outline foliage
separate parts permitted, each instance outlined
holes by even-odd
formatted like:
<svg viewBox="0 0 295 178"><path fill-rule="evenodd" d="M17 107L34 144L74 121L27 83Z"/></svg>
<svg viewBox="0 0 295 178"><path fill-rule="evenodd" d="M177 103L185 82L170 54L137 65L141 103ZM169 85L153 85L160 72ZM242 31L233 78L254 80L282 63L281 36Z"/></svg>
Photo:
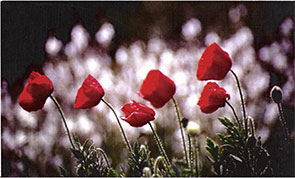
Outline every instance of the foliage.
<svg viewBox="0 0 295 178"><path fill-rule="evenodd" d="M215 172L219 176L268 176L272 175L272 169L270 166L270 157L266 149L262 145L259 137L256 139L254 132L254 124L252 119L250 119L250 131L249 135L248 133L249 127L240 127L235 123L224 117L225 118L219 118L219 120L225 127L227 133L218 133L217 135L221 144L219 145L214 142L210 137L206 139L206 148L212 157L208 157L212 164Z"/></svg>

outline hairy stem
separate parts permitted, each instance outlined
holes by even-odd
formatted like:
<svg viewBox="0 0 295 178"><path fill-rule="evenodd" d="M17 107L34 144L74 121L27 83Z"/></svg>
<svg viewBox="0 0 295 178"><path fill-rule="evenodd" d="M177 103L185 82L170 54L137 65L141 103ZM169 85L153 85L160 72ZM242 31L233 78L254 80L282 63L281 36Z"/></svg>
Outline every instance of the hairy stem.
<svg viewBox="0 0 295 178"><path fill-rule="evenodd" d="M244 99L243 96L242 91L239 80L237 76L233 70L230 70L236 81L237 87L239 91L241 102L242 109L244 122L244 126L246 133L247 136L248 134L248 123L247 123L248 121L246 116L246 112Z"/></svg>
<svg viewBox="0 0 295 178"><path fill-rule="evenodd" d="M181 133L183 148L186 161L189 166L188 154L187 156L187 154L186 143L184 135L183 127L181 122L181 118L179 110L179 107L175 98L174 97L173 95L172 100L174 104L176 114L179 128Z"/></svg>
<svg viewBox="0 0 295 178"><path fill-rule="evenodd" d="M165 159L165 163L170 171L171 167L172 169L171 164L167 155L164 149L159 137L152 126L150 122L148 122L149 125L152 131L158 147L161 154L164 158Z"/></svg>
<svg viewBox="0 0 295 178"><path fill-rule="evenodd" d="M130 143L125 133L118 117L114 109L108 102L103 99L101 100L111 109L115 116L117 121L120 128L120 130L122 134L128 149L131 154L134 155L134 154L131 147Z"/></svg>
<svg viewBox="0 0 295 178"><path fill-rule="evenodd" d="M234 115L238 125L239 129L241 128L241 125L237 115L234 108L233 107L228 101L225 101L226 103L231 109Z"/></svg>
<svg viewBox="0 0 295 178"><path fill-rule="evenodd" d="M279 112L279 118L282 126L284 130L286 142L287 140L289 144L289 131L287 127L285 117L284 119L282 108L281 103L277 103L278 108Z"/></svg>
<svg viewBox="0 0 295 178"><path fill-rule="evenodd" d="M73 143L69 130L65 119L65 116L61 107L56 99L51 95L49 96L55 104L58 109L59 112L61 116L63 122L66 129L66 131L68 135L68 137L70 141L72 147L75 148L74 144Z"/></svg>
<svg viewBox="0 0 295 178"><path fill-rule="evenodd" d="M107 167L110 168L111 168L106 154L103 149L99 148L96 148L98 152L99 150L102 154L107 164Z"/></svg>

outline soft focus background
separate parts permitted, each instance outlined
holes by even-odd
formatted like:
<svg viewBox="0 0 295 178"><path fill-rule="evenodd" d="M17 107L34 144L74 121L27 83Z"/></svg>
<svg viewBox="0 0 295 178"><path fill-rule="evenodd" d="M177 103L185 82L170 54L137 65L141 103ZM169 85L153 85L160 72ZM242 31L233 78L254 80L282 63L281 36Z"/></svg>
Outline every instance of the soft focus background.
<svg viewBox="0 0 295 178"><path fill-rule="evenodd" d="M203 114L196 104L202 89L206 82L197 81L196 74L197 63L204 49L211 43L216 42L230 55L233 61L232 70L236 72L241 82L247 107L247 113L254 118L256 125L256 135L260 136L271 154L272 161L276 163L281 157L282 128L279 122L276 104L269 98L269 91L275 84L283 89L283 106L293 145L294 139L295 72L294 47L294 2L90 2L86 3L72 2L1 2L1 45L2 49L1 72L1 163L2 176L59 176L58 166L64 167L73 174L75 165L69 149L70 144L59 114L53 102L49 98L42 110L28 113L17 104L17 100L32 70L45 74L52 80L54 87L53 95L60 103L65 113L70 131L78 135L82 141L90 137L95 146L103 148L109 157L114 167L127 169L127 152L116 121L111 111L102 103L91 109L83 110L73 109L76 92L89 73L98 80L105 90L105 99L113 105L119 115L123 115L119 108L131 99L150 105L136 94L148 71L152 69L159 69L174 81L177 88L175 96L178 102L183 116L200 124L201 132L198 138L201 145L201 161L210 176L210 167L204 147L206 137L209 136L217 140L215 134L224 130L216 117L220 116L233 117L229 107L222 108L212 114ZM182 158L181 140L172 101L162 108L156 110L156 120L152 122L163 142L169 157ZM122 121L123 126L132 145L136 140L143 144L147 144L152 151L152 157L159 155L149 127L135 128ZM231 96L230 102L241 116L240 100L233 76L229 73L224 80L218 82ZM275 165L275 171L284 166L284 172L277 172L277 175L294 175L294 148L287 165Z"/></svg>

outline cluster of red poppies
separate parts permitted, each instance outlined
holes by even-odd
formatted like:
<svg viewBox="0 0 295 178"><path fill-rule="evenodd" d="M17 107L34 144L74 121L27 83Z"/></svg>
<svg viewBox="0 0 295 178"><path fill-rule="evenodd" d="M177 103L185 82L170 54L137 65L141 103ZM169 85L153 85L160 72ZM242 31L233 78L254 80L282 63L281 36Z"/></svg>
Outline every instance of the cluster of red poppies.
<svg viewBox="0 0 295 178"><path fill-rule="evenodd" d="M215 43L209 45L203 53L199 61L196 75L198 80L223 80L229 71L232 65L232 62L228 54L224 51ZM144 99L150 102L153 107L158 108L162 107L172 98L175 93L176 89L175 83L160 71L158 70L151 70L146 77L141 85L138 95ZM37 72L32 72L27 83L18 100L19 103L22 108L28 111L35 111L43 108L43 107L48 96L49 97L53 91L53 85L49 78L44 75L41 75ZM82 85L78 90L75 101L74 108L87 109L91 108L99 104L105 94L104 90L97 80L89 74L88 76L84 81ZM224 106L226 101L231 96L215 82L208 82L203 89L198 104L203 113L211 113ZM140 127L155 119L155 111L144 104L132 100L131 102L124 105L121 110L126 116L120 118L134 127Z"/></svg>

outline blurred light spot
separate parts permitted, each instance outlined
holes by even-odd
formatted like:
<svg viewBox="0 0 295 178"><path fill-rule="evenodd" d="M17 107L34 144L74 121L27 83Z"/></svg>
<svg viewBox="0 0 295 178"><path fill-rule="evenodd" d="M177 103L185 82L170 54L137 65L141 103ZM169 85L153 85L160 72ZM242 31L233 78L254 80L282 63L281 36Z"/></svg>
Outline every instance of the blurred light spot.
<svg viewBox="0 0 295 178"><path fill-rule="evenodd" d="M117 63L122 65L126 63L128 60L128 54L126 50L126 48L122 47L120 47L116 52L115 56L116 60Z"/></svg>
<svg viewBox="0 0 295 178"><path fill-rule="evenodd" d="M94 129L94 125L93 122L89 120L85 114L79 114L77 120L78 120L77 123L78 128L82 133L86 134L93 130Z"/></svg>
<svg viewBox="0 0 295 178"><path fill-rule="evenodd" d="M15 137L15 141L18 146L22 146L24 144L26 140L26 136L24 132L22 131L17 131Z"/></svg>
<svg viewBox="0 0 295 178"><path fill-rule="evenodd" d="M280 27L280 31L283 35L287 37L288 36L291 34L292 30L294 30L294 21L289 17L287 17L283 22Z"/></svg>
<svg viewBox="0 0 295 178"><path fill-rule="evenodd" d="M258 53L259 57L262 61L267 62L270 60L270 51L268 47L265 46L261 48L260 49Z"/></svg>
<svg viewBox="0 0 295 178"><path fill-rule="evenodd" d="M60 166L61 165L63 161L62 159L59 155L55 155L57 156L54 156L53 160L53 164L56 166Z"/></svg>
<svg viewBox="0 0 295 178"><path fill-rule="evenodd" d="M157 38L153 38L149 40L148 45L148 50L154 53L159 54L165 47L166 49L166 45L165 44L161 39Z"/></svg>
<svg viewBox="0 0 295 178"><path fill-rule="evenodd" d="M263 120L265 124L270 125L272 125L275 121L278 115L278 111L277 104L275 103L267 103L269 104L263 106L266 106L266 109L264 113L264 120Z"/></svg>
<svg viewBox="0 0 295 178"><path fill-rule="evenodd" d="M185 40L191 40L195 38L201 31L202 29L200 21L197 19L193 18L191 19L182 26L182 35L184 36Z"/></svg>
<svg viewBox="0 0 295 178"><path fill-rule="evenodd" d="M96 33L95 37L98 43L102 44L104 46L108 46L110 43L115 33L113 26L109 23L104 23L101 27L99 31Z"/></svg>
<svg viewBox="0 0 295 178"><path fill-rule="evenodd" d="M286 69L288 66L287 61L287 57L284 55L280 53L276 54L273 56L273 58L272 63L274 67L282 71Z"/></svg>
<svg viewBox="0 0 295 178"><path fill-rule="evenodd" d="M220 38L217 33L213 32L211 32L207 34L205 38L205 45L208 46L213 43L215 42L218 43L220 42Z"/></svg>
<svg viewBox="0 0 295 178"><path fill-rule="evenodd" d="M89 74L95 75L99 73L100 65L98 61L99 59L96 57L98 56L94 56L90 55L92 56L87 57L85 62L86 64L86 69Z"/></svg>
<svg viewBox="0 0 295 178"><path fill-rule="evenodd" d="M229 10L229 14L228 14L230 19L232 23L236 23L240 21L240 17L241 15L239 8L232 8Z"/></svg>
<svg viewBox="0 0 295 178"><path fill-rule="evenodd" d="M37 124L37 120L35 119L39 118L35 116L35 113L29 112L28 112L23 109L18 105L15 107L17 107L17 111L18 117L17 117L20 122L24 127L35 128L36 128Z"/></svg>
<svg viewBox="0 0 295 178"><path fill-rule="evenodd" d="M61 50L62 44L62 42L54 37L50 37L46 42L45 47L46 52L51 55L53 56L57 55L57 53Z"/></svg>
<svg viewBox="0 0 295 178"><path fill-rule="evenodd" d="M78 49L79 51L83 51L88 45L88 41L89 35L85 28L81 25L76 25L72 30L71 35L71 39L73 43Z"/></svg>

